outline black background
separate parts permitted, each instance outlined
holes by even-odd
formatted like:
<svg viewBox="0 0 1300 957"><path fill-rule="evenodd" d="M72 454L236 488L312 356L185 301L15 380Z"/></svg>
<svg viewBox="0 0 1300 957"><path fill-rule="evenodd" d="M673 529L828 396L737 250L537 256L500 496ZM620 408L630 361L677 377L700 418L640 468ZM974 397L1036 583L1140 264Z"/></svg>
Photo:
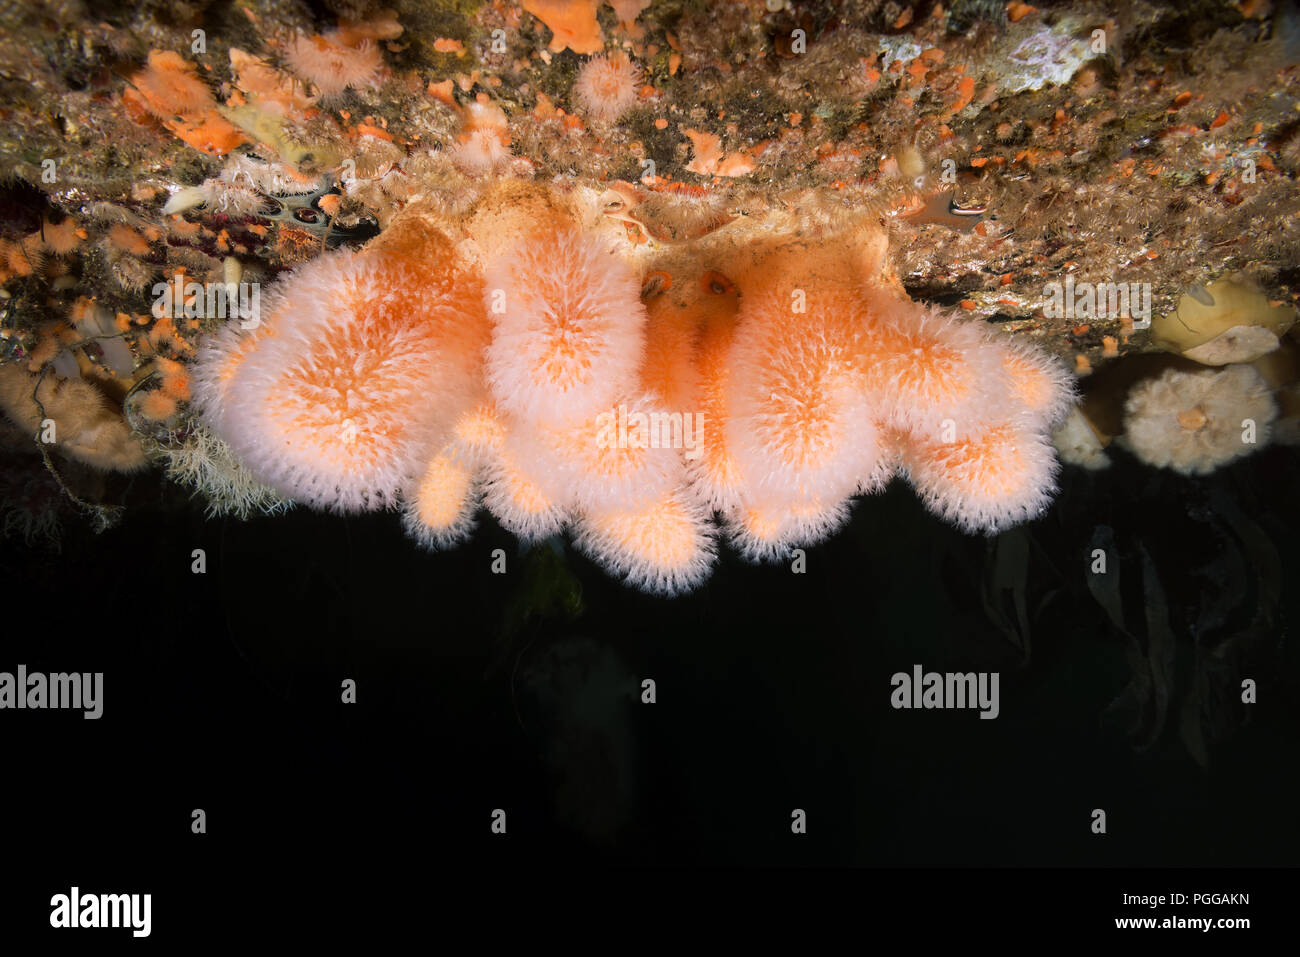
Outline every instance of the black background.
<svg viewBox="0 0 1300 957"><path fill-rule="evenodd" d="M1001 632L983 606L993 544L958 533L925 513L905 483L857 504L851 525L807 555L807 573L748 565L726 552L705 589L670 601L626 590L562 542L525 552L486 516L473 541L449 553L425 554L404 538L395 514L342 518L303 511L246 522L205 517L178 489L136 483L124 523L100 535L68 527L59 554L6 542L3 671L104 671L104 717L94 722L70 712L0 711L10 859L27 862L8 923L48 925L48 898L76 883L87 891L152 890L157 926L206 912L183 888L236 885L258 894L467 873L592 865L1134 868L1291 866L1300 860L1296 614L1297 456L1275 448L1204 480L1186 480L1121 461L1107 473L1066 472L1057 506L1025 532L1032 555L1024 577L1030 639ZM1260 703L1236 708L1201 766L1181 741L1175 716L1149 748L1136 743L1126 719L1106 710L1135 677L1125 640L1087 590L1090 543L1099 525L1113 528L1127 603L1143 614L1138 547L1149 553L1167 594L1180 654L1228 649L1227 688L1256 677ZM1269 634L1227 641L1253 618L1256 594L1216 595L1211 573L1226 547L1205 517L1229 501L1277 547L1285 587ZM1000 671L1000 717L981 721L975 711L893 711L889 676L919 663L931 671ZM1212 599L1235 610L1214 633L1194 633L1199 608ZM1120 879L1104 875L1088 916L1106 921ZM1194 889L1250 890L1239 876ZM791 809L807 811L807 834L791 834ZM1017 893L1047 894L1043 884L1019 875ZM1107 834L1091 833L1092 809L1107 810ZM658 702L640 703L640 681L654 678ZM494 808L507 811L507 835L490 832ZM207 812L207 834L191 834L192 809ZM206 550L207 574L191 573L192 549ZM341 681L357 681L357 704L341 703ZM491 574L494 548L506 550L507 574ZM1159 892L1161 880L1140 880L1133 892Z"/></svg>

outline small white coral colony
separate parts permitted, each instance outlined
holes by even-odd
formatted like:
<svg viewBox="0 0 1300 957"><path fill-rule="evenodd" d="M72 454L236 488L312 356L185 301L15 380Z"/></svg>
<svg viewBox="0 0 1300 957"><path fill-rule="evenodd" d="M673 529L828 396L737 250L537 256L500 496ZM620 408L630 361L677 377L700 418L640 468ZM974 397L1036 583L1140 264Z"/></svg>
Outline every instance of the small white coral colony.
<svg viewBox="0 0 1300 957"><path fill-rule="evenodd" d="M1167 370L1158 377L1137 384L1126 399L1124 443L1139 459L1154 466L1167 467L1186 475L1204 474L1267 445L1277 407L1267 382L1254 367L1240 364L1200 371Z"/></svg>

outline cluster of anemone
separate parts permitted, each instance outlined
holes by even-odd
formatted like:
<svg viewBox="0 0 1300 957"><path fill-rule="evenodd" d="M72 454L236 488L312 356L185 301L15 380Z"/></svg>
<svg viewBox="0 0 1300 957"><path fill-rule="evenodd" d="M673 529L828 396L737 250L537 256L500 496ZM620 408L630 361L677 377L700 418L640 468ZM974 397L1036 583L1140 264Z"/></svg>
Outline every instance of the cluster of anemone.
<svg viewBox="0 0 1300 957"><path fill-rule="evenodd" d="M76 222L69 217L56 224L48 220L43 221L40 228L20 239L0 239L0 283L15 277L24 277L43 272L47 272L47 278L57 278L58 269L46 270L52 259L61 260L74 253L86 237L85 231L78 228Z"/></svg>
<svg viewBox="0 0 1300 957"><path fill-rule="evenodd" d="M1127 357L1108 369L1086 390L1082 404L1053 436L1062 459L1069 464L1095 470L1110 466L1109 445L1124 448L1142 463L1188 475L1206 475L1277 442L1296 445L1297 410L1291 400L1294 393L1294 372L1278 381L1275 364L1233 363L1214 368L1150 355Z"/></svg>
<svg viewBox="0 0 1300 957"><path fill-rule="evenodd" d="M905 476L931 511L971 532L993 533L1038 515L1050 501L1057 465L1048 436L1073 401L1071 378L1056 362L1032 347L912 301L886 277L883 237L870 227L817 240L796 237L760 239L695 259L679 257L671 272L638 268L555 197L536 192L481 204L455 224L414 203L363 251L326 253L276 285L255 328L234 321L206 343L195 373L196 396L207 422L258 480L298 503L341 512L400 507L407 532L430 549L454 546L470 536L481 507L522 540L534 541L569 530L577 547L631 586L666 595L692 589L708 577L723 538L750 560L778 560L833 533L847 518L853 499Z"/></svg>
<svg viewBox="0 0 1300 957"><path fill-rule="evenodd" d="M1288 332L1297 318L1293 307L1271 301L1245 281L1227 278L1194 288L1181 297L1175 310L1152 321L1152 341L1170 354L1136 354L1123 357L1088 379L1081 404L1053 436L1064 462L1090 469L1108 468L1111 460L1106 450L1112 443L1129 451L1142 463L1188 475L1205 475L1275 443L1300 445L1300 345Z"/></svg>

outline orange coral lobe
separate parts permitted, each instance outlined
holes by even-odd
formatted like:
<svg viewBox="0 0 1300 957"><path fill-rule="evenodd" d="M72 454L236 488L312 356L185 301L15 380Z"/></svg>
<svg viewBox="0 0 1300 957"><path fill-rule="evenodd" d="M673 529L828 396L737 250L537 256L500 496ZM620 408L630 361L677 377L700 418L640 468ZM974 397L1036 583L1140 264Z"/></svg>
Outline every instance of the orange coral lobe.
<svg viewBox="0 0 1300 957"><path fill-rule="evenodd" d="M454 526L464 513L466 503L472 491L472 472L459 463L450 454L442 453L434 458L427 467L417 487L415 494L415 507L419 520L426 526L432 529L444 530Z"/></svg>

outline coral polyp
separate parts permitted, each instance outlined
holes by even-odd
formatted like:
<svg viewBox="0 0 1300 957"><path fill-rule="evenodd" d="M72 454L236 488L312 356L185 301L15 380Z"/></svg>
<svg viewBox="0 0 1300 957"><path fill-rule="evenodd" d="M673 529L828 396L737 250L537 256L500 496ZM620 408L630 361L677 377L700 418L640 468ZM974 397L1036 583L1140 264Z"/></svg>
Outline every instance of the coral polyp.
<svg viewBox="0 0 1300 957"><path fill-rule="evenodd" d="M715 531L704 508L682 490L634 508L588 512L577 524L575 540L578 547L629 585L649 592L672 595L696 587L707 578L716 557Z"/></svg>
<svg viewBox="0 0 1300 957"><path fill-rule="evenodd" d="M911 442L904 456L910 478L929 510L968 531L994 533L1036 517L1050 503L1057 466L1054 450L1044 433L998 422L971 435L951 442L923 440Z"/></svg>
<svg viewBox="0 0 1300 957"><path fill-rule="evenodd" d="M1048 434L1072 401L1068 376L1043 354L909 299L891 278L880 231L868 221L818 237L739 237L662 259L647 258L580 194L507 184L485 190L477 206L456 218L416 201L362 252L325 254L279 283L261 324L244 330L233 322L211 341L198 362L199 401L209 422L262 483L306 504L343 512L402 507L407 533L429 549L456 546L471 534L479 505L526 542L572 528L577 547L631 586L670 595L700 585L717 557L719 532L748 560L777 560L832 533L847 519L853 496L880 490L896 472L909 478L930 510L966 530L991 533L1036 516L1051 498L1056 465Z"/></svg>
<svg viewBox="0 0 1300 957"><path fill-rule="evenodd" d="M582 109L595 120L606 123L614 121L636 103L637 85L641 79L641 71L626 55L619 52L594 57L582 66L574 83L573 92Z"/></svg>

